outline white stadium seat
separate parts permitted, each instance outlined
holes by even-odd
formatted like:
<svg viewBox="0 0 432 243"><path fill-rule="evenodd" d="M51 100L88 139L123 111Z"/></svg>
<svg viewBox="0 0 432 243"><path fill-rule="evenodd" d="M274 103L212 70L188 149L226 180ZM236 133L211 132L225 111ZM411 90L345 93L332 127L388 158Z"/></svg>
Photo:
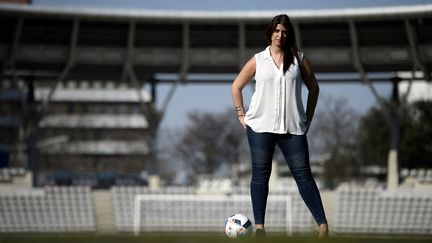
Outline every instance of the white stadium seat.
<svg viewBox="0 0 432 243"><path fill-rule="evenodd" d="M411 189L406 191L402 189L387 191L380 189L370 189L351 187L344 187L337 190L337 194L335 215L333 225L333 231L337 234L348 234L352 233L369 234L408 234L431 235L432 231L430 227L432 223L432 192L428 190Z"/></svg>
<svg viewBox="0 0 432 243"><path fill-rule="evenodd" d="M0 206L2 210L0 210L0 232L92 232L96 230L93 204L91 196L91 190L87 187L49 187L43 190L33 189L22 191L8 191L0 193Z"/></svg>

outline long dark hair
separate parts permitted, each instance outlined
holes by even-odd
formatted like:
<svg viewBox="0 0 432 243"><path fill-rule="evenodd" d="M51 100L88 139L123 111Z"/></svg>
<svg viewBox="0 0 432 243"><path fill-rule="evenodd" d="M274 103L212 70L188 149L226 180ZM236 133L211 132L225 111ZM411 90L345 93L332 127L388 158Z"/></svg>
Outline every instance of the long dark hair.
<svg viewBox="0 0 432 243"><path fill-rule="evenodd" d="M286 39L283 47L282 48L284 52L284 61L283 72L285 73L290 65L295 62L294 61L294 55L293 51L297 50L295 39L296 41L294 29L292 25L289 17L285 14L281 14L274 17L268 26L266 30L266 39L269 45L270 43L271 45L271 38L273 33L276 28L277 25L280 24L284 26L287 30L288 31L287 35L287 39Z"/></svg>

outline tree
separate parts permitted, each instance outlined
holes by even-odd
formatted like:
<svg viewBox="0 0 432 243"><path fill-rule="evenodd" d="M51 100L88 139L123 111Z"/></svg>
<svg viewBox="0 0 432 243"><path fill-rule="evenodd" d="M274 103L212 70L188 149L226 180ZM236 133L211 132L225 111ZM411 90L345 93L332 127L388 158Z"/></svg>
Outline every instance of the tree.
<svg viewBox="0 0 432 243"><path fill-rule="evenodd" d="M357 137L359 148L359 155L363 165L365 166L372 165L376 165L382 167L386 167L387 163L387 156L389 149L389 133L390 133L387 121L382 111L379 107L372 107L361 119L359 127L359 131Z"/></svg>
<svg viewBox="0 0 432 243"><path fill-rule="evenodd" d="M324 183L327 188L333 189L339 182L348 180L359 176L359 163L356 152L356 144L355 135L357 131L359 115L351 108L347 104L347 100L342 98L336 99L329 97L321 97L321 104L317 110L309 135L310 151L316 151L321 154L328 154L330 158L325 161L324 168Z"/></svg>
<svg viewBox="0 0 432 243"><path fill-rule="evenodd" d="M189 114L189 122L179 142L176 147L176 153L186 164L192 177L191 180L194 181L197 174L214 174L218 168L224 164L228 164L231 169L231 176L238 179L238 162L243 161L242 157L249 154L245 142L246 138L245 131L238 121L234 111L230 109L226 112L217 113L201 112L194 112Z"/></svg>
<svg viewBox="0 0 432 243"><path fill-rule="evenodd" d="M432 167L432 125L430 121L432 120L432 101L417 101L410 104L404 104L404 115L401 120L402 128L401 132L400 153L400 166L406 168ZM389 149L390 130L383 113L382 108L380 106L371 108L365 116L361 119L358 136L359 146L359 155L364 165L371 165L386 166L387 152Z"/></svg>
<svg viewBox="0 0 432 243"><path fill-rule="evenodd" d="M408 168L432 168L432 122L432 101L418 101L411 104L406 116L408 120L404 130L403 137L401 144L401 166Z"/></svg>

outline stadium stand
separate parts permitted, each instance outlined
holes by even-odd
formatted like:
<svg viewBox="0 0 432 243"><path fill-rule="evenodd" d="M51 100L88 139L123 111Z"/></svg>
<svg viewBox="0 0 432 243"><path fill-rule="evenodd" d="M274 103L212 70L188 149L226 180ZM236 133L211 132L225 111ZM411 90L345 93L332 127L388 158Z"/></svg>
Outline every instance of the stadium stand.
<svg viewBox="0 0 432 243"><path fill-rule="evenodd" d="M340 186L337 191L337 195L335 203L337 209L334 216L333 231L337 234L350 234L354 233L361 234L396 234L405 235L409 234L424 235L432 235L432 230L430 226L432 223L432 190L418 190L408 189L386 190L374 188L361 188L350 186Z"/></svg>
<svg viewBox="0 0 432 243"><path fill-rule="evenodd" d="M405 179L410 178L414 178L417 182L425 184L432 184L432 169L409 169L405 168L401 170L401 178L405 180Z"/></svg>
<svg viewBox="0 0 432 243"><path fill-rule="evenodd" d="M0 182L11 182L14 176L15 177L24 176L26 172L24 168L18 167L10 167L6 168L0 168Z"/></svg>
<svg viewBox="0 0 432 243"><path fill-rule="evenodd" d="M11 188L8 190L2 189L0 192L0 232L91 232L95 231L96 227L94 216L94 208L92 198L92 193L89 187L49 187L44 189L33 189Z"/></svg>
<svg viewBox="0 0 432 243"><path fill-rule="evenodd" d="M95 204L94 193L89 187L73 186L75 187L47 187L43 189L33 189L18 187L0 188L0 232L95 232L98 228L98 224L112 224L112 230L122 233L157 231L220 231L225 219L230 215L237 212L247 214L253 221L248 188L237 189L227 194L223 192L217 195L213 189L209 195L198 191L198 187L172 187L154 188L139 186L116 186L111 188L111 202L102 202L112 204L112 217L108 217L110 222L102 222L94 217L100 205ZM327 212L331 226L331 233L335 235L395 235L432 236L432 191L428 189L408 189L386 190L382 188L341 185L334 193L334 200L327 200L323 202L335 209ZM289 234L312 234L316 229L316 223L296 190L275 190L270 193L266 224L270 232L285 232ZM196 225L203 225L199 230Z"/></svg>
<svg viewBox="0 0 432 243"><path fill-rule="evenodd" d="M428 190L415 190L409 189L385 190L381 188L371 187L342 186L337 189L335 201L326 203L334 204L335 212L327 216L332 223L332 233L342 235L346 234L377 235L431 235L432 231L429 226L432 222L432 192ZM134 229L134 218L137 214L134 210L136 196L140 195L141 201L147 201L146 207L142 206L139 215L141 215L140 222L154 225L141 225L138 231L147 231L151 230L164 231L169 229L183 231L191 230L191 225L186 222L189 218L194 218L196 222L205 222L209 227L202 230L216 231L219 229L213 221L228 206L226 202L236 201L235 197L248 198L248 194L236 194L232 198L227 194L224 203L218 203L210 201L208 206L199 198L204 194L194 194L194 188L189 188L187 194L183 193L178 188L151 191L147 188L141 187L117 187L112 190L117 231L130 232ZM285 206L269 206L267 212L269 228L274 231L286 231L293 234L305 234L312 233L316 227L313 219L297 191L284 191L280 190L271 192L269 199L269 205L273 198L287 198L286 194L292 199L290 212L292 217L286 218L287 212ZM240 204L236 205L236 209L251 215L249 202L244 205ZM162 212L162 205L167 217L156 218L157 212ZM205 208L205 213L191 214L191 211L200 211L201 206ZM236 192L248 192L247 187ZM190 204L185 204L181 202L191 200ZM195 204L201 202L200 207ZM215 225L214 229L209 225Z"/></svg>
<svg viewBox="0 0 432 243"><path fill-rule="evenodd" d="M116 181L117 177L130 175L130 178L136 178L142 170L148 169L153 155L149 145L149 123L147 117L140 112L138 91L125 84L115 84L111 82L94 82L90 84L86 82L76 82L70 81L65 84L59 84L55 93L51 98L50 111L38 122L38 138L40 146L38 148L38 168L41 172L38 176L38 185L47 185L50 177L62 177L61 170L68 171L69 175L62 174L66 177L71 177L67 184L109 188ZM43 85L35 89L35 101L42 102L48 95L49 89ZM151 99L145 90L141 90L141 95L147 103ZM80 178L91 176L100 180L94 181ZM109 172L111 178L106 178ZM57 180L55 184L62 184Z"/></svg>

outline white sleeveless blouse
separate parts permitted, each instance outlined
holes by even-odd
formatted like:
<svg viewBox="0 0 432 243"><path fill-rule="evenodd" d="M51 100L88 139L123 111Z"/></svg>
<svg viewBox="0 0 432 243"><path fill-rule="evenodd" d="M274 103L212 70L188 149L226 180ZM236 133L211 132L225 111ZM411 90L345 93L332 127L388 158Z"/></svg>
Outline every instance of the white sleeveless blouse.
<svg viewBox="0 0 432 243"><path fill-rule="evenodd" d="M300 68L296 57L290 66L284 75L283 72L283 65L278 69L271 56L269 46L263 51L255 54L256 67L255 76L255 89L248 110L245 115L245 122L254 132L267 132L271 133L284 134L288 133L296 135L302 135L307 131L307 127L306 123L307 119L301 96L301 89L303 81L301 75ZM299 59L303 61L303 52L298 52Z"/></svg>

